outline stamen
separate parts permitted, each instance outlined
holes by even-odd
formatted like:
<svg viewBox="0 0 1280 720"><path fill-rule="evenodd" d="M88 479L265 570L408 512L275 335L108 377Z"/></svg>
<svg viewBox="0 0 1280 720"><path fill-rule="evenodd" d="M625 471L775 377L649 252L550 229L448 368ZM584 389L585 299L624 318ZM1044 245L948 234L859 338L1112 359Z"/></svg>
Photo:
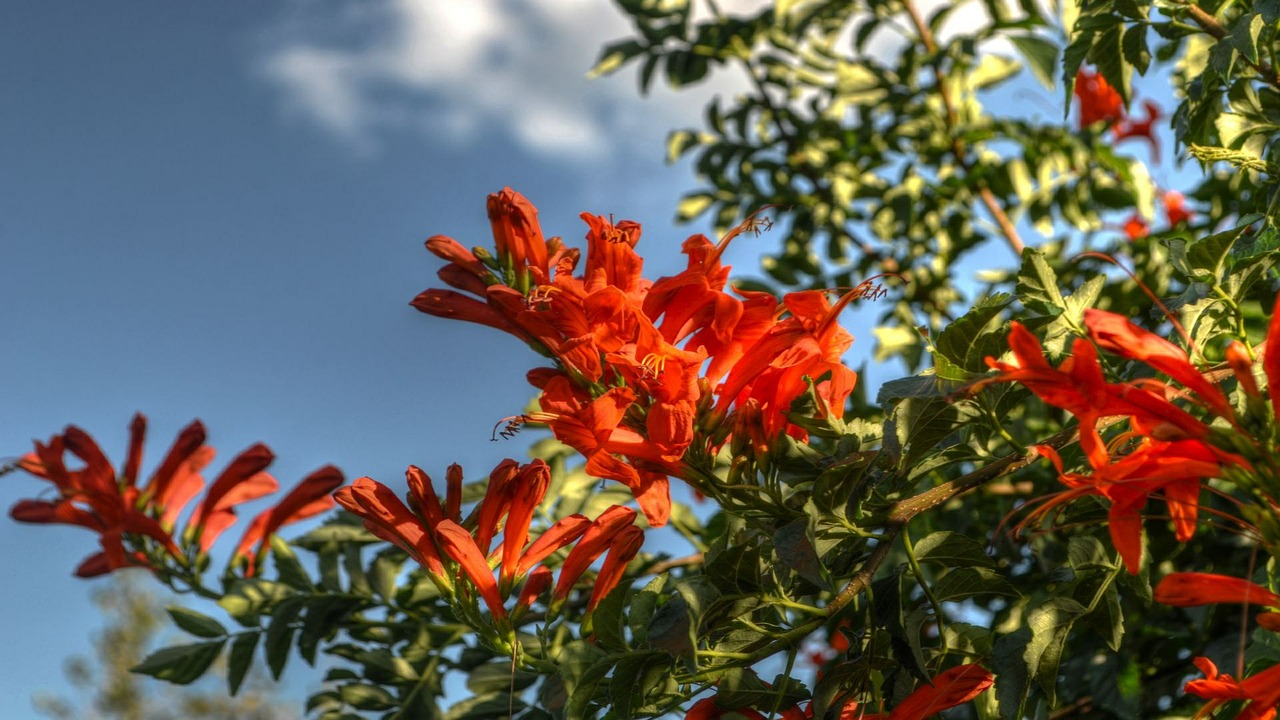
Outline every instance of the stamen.
<svg viewBox="0 0 1280 720"><path fill-rule="evenodd" d="M506 440L510 440L516 436L525 424L531 420L524 414L520 415L504 418L496 423L491 437L491 441L497 441L499 435ZM505 426L500 430L497 428L505 423Z"/></svg>
<svg viewBox="0 0 1280 720"><path fill-rule="evenodd" d="M663 371L667 357L663 355L655 353L650 353L643 358L640 363L642 377L647 378L651 377L655 378Z"/></svg>
<svg viewBox="0 0 1280 720"><path fill-rule="evenodd" d="M530 290L524 301L526 308L533 310L538 309L543 309L552 301L552 296L561 290L551 285L539 285Z"/></svg>

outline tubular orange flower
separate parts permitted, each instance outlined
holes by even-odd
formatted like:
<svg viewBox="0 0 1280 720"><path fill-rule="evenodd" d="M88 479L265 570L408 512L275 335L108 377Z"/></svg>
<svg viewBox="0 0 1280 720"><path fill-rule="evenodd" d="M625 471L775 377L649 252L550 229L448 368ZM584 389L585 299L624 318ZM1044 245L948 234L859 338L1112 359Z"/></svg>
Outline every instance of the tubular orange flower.
<svg viewBox="0 0 1280 720"><path fill-rule="evenodd" d="M805 391L805 375L815 380L830 371L831 379L821 384L819 394L830 411L840 415L856 381L856 373L843 364L841 356L852 344L854 338L836 322L840 311L860 293L854 289L832 305L822 291L804 291L787 294L782 301L792 315L771 328L763 337L747 350L730 372L721 388L716 410L723 413L734 403L741 403L752 397L760 403L767 435L774 438L785 430L800 436L808 436L803 430L789 424L785 416L793 400Z"/></svg>
<svg viewBox="0 0 1280 720"><path fill-rule="evenodd" d="M1129 240L1137 240L1150 235L1150 225L1139 215L1135 213L1126 220L1123 226L1124 231Z"/></svg>
<svg viewBox="0 0 1280 720"><path fill-rule="evenodd" d="M1276 665L1242 680L1237 680L1228 675L1218 673L1216 665L1206 657L1197 657L1192 661L1205 674L1206 678L1189 681L1184 688L1185 692L1210 701L1198 712L1196 718L1211 715L1219 706L1232 701L1243 700L1248 701L1237 716L1237 720L1271 720L1276 717L1276 707L1280 702L1280 665Z"/></svg>
<svg viewBox="0 0 1280 720"><path fill-rule="evenodd" d="M1154 591L1154 598L1156 602L1177 607L1189 607L1222 603L1257 604L1280 608L1280 596L1256 584L1240 578L1215 574L1187 572L1170 574L1163 578Z"/></svg>
<svg viewBox="0 0 1280 720"><path fill-rule="evenodd" d="M553 575L551 569L544 566L539 566L527 577L522 587L512 615L518 615L532 606L539 596L551 586Z"/></svg>
<svg viewBox="0 0 1280 720"><path fill-rule="evenodd" d="M1182 193L1175 191L1168 191L1163 194L1162 200L1167 219L1171 228L1192 221L1195 213L1185 207L1185 197Z"/></svg>
<svg viewBox="0 0 1280 720"><path fill-rule="evenodd" d="M264 445L259 443L243 452L232 461L212 484L192 518L191 525L198 534L201 552L206 552L219 535L236 520L235 506L264 496L278 490L278 484L275 479L263 471L274 461L274 454Z"/></svg>
<svg viewBox="0 0 1280 720"><path fill-rule="evenodd" d="M644 530L634 525L623 529L611 542L608 553L596 578L586 611L590 612L616 587L622 576L628 563L635 557L644 541Z"/></svg>
<svg viewBox="0 0 1280 720"><path fill-rule="evenodd" d="M561 567L560 574L552 594L552 603L553 613L561 606L580 577L597 558L606 551L617 535L625 528L633 524L637 514L635 510L622 506L614 506L609 508L595 520L568 555Z"/></svg>
<svg viewBox="0 0 1280 720"><path fill-rule="evenodd" d="M1267 393L1271 403L1274 416L1276 420L1280 421L1280 295L1277 295L1277 300L1272 312L1265 344L1263 363L1264 373L1268 382Z"/></svg>
<svg viewBox="0 0 1280 720"><path fill-rule="evenodd" d="M1077 74L1073 92L1080 102L1079 127L1083 130L1098 121L1114 122L1124 117L1123 101L1119 94L1101 75L1082 69Z"/></svg>
<svg viewBox="0 0 1280 720"><path fill-rule="evenodd" d="M955 667L941 673L934 677L930 684L920 687L895 707L888 716L889 720L923 720L949 708L968 702L983 692L994 683L994 677L979 664L968 664Z"/></svg>
<svg viewBox="0 0 1280 720"><path fill-rule="evenodd" d="M331 495L345 481L341 471L329 464L313 472L299 483L274 506L257 515L242 538L232 557L248 557L246 577L251 577L256 573L257 559L265 552L268 540L283 526L317 515L333 507L335 502ZM249 550L256 542L259 547L255 553L250 554Z"/></svg>
<svg viewBox="0 0 1280 720"><path fill-rule="evenodd" d="M1218 476L1221 471L1220 454L1205 444L1192 439L1172 442L1148 441L1128 455L1094 468L1093 476L1064 472L1062 462L1056 451L1047 446L1036 446L1036 450L1053 463L1065 484L1071 489L1036 510L1031 517L1043 515L1052 507L1084 495L1095 494L1110 500L1108 527L1115 549L1121 554L1129 573L1139 573L1141 561L1142 510L1150 496L1158 491L1163 491L1175 529L1176 538L1185 543L1194 535L1198 513L1198 499L1202 479Z"/></svg>
<svg viewBox="0 0 1280 720"><path fill-rule="evenodd" d="M1123 118L1112 127L1113 135L1116 142L1131 138L1145 138L1151 146L1152 157L1155 158L1159 153L1158 141L1154 134L1154 123L1162 117L1161 109L1156 103L1148 99L1142 103L1147 116L1143 120L1138 120L1128 117Z"/></svg>
<svg viewBox="0 0 1280 720"><path fill-rule="evenodd" d="M579 539L592 525L592 521L581 514L573 514L559 520L545 531L525 550L518 563L514 575L518 577L524 575L549 555Z"/></svg>
<svg viewBox="0 0 1280 720"><path fill-rule="evenodd" d="M421 522L396 496L390 489L367 477L356 479L352 485L341 488L333 494L334 499L348 511L363 519L365 527L376 536L400 547L421 564L435 577L442 578L446 576L437 548Z"/></svg>
<svg viewBox="0 0 1280 720"><path fill-rule="evenodd" d="M1203 404L1220 417L1231 418L1233 414L1229 403L1220 388L1205 378L1190 361L1186 352L1169 341L1139 327L1122 315L1090 308L1084 312L1084 321L1091 338L1103 349L1125 358L1140 361L1171 377L1192 392L1191 398Z"/></svg>
<svg viewBox="0 0 1280 720"><path fill-rule="evenodd" d="M275 489L275 480L263 472L273 459L271 451L261 443L245 451L226 467L190 519L180 546L172 532L183 509L205 484L200 473L214 456L214 449L205 445L206 431L198 420L183 428L144 489L139 486L147 423L144 415L136 414L130 423L127 455L118 473L92 437L72 425L46 443L35 442L35 452L21 459L18 467L57 486L60 497L55 500L22 501L13 507L12 515L20 521L76 524L99 532L102 551L85 560L76 571L79 576L90 576L133 565L150 566L153 560L134 543L137 538L151 538L180 563L187 563L190 545L199 534L198 550L203 554L235 517L234 506ZM332 504L326 495L341 479L336 482L313 480L291 493L276 508L275 527L269 511L256 518L236 554L282 524L316 512ZM64 457L67 452L85 463L81 470L68 470ZM312 477L326 477L337 470L326 467Z"/></svg>
<svg viewBox="0 0 1280 720"><path fill-rule="evenodd" d="M537 459L521 468L508 490L509 508L503 532L502 557L499 586L508 592L513 585L521 555L528 540L530 525L536 508L542 501L550 482L550 468L543 460Z"/></svg>
<svg viewBox="0 0 1280 720"><path fill-rule="evenodd" d="M446 519L434 528L435 536L439 540L442 550L457 563L473 584L496 620L505 624L507 613L503 603L503 599L484 554L472 535L451 520Z"/></svg>

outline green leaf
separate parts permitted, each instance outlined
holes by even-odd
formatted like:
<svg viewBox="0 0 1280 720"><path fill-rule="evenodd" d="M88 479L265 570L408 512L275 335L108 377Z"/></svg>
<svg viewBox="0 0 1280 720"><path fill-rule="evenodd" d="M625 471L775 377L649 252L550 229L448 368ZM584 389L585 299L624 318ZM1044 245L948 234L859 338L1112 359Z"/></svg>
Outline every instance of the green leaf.
<svg viewBox="0 0 1280 720"><path fill-rule="evenodd" d="M236 635L233 639L228 653L227 666L227 677L230 696L235 696L242 684L252 663L254 652L261 636L260 632L251 631Z"/></svg>
<svg viewBox="0 0 1280 720"><path fill-rule="evenodd" d="M1057 275L1045 258L1043 252L1034 248L1026 248L1023 253L1023 264L1018 274L1016 289L1019 301L1043 315L1055 316L1065 309L1065 302L1060 290Z"/></svg>
<svg viewBox="0 0 1280 720"><path fill-rule="evenodd" d="M962 369L971 373L980 373L986 370L985 357L989 355L999 355L1005 345L1003 333L986 331L992 322L1001 316L1004 310L1014 298L1007 293L998 293L982 300L962 316L950 324L939 333L934 343L935 351Z"/></svg>
<svg viewBox="0 0 1280 720"><path fill-rule="evenodd" d="M1229 37L1235 49L1251 63L1257 63L1259 58L1258 49L1258 38L1265 24L1262 16L1257 13L1250 13L1241 16L1232 24Z"/></svg>
<svg viewBox="0 0 1280 720"><path fill-rule="evenodd" d="M778 529L773 536L774 549L781 562L794 571L801 577L823 590L833 590L832 584L824 570L809 536L809 517L801 517Z"/></svg>
<svg viewBox="0 0 1280 720"><path fill-rule="evenodd" d="M1038 607L1027 616L1027 623L1032 635L1024 654L1024 658L1034 677L1047 697L1051 706L1055 703L1058 668L1066 641L1074 622L1085 614L1087 608L1071 598L1055 597Z"/></svg>
<svg viewBox="0 0 1280 720"><path fill-rule="evenodd" d="M633 717L645 704L647 692L662 687L673 672L671 657L665 653L657 652L631 653L622 657L617 663L609 683L610 710L623 718Z"/></svg>
<svg viewBox="0 0 1280 720"><path fill-rule="evenodd" d="M657 576L632 597L630 609L628 616L628 623L634 640L638 645L647 642L649 625L652 620L660 600L663 596L665 587L669 576L665 573Z"/></svg>
<svg viewBox="0 0 1280 720"><path fill-rule="evenodd" d="M1125 27L1124 20L1115 16L1113 23L1099 33L1087 57L1097 67L1098 71L1117 92L1125 104L1129 103L1132 93L1130 66L1124 62L1122 43L1122 32Z"/></svg>
<svg viewBox="0 0 1280 720"><path fill-rule="evenodd" d="M1145 24L1137 24L1130 27L1125 31L1122 42L1122 50L1125 61L1134 67L1141 74L1145 74L1150 64L1151 56L1147 43L1147 28Z"/></svg>
<svg viewBox="0 0 1280 720"><path fill-rule="evenodd" d="M1025 702L1030 689L1032 667L1026 658L1032 636L1030 628L1023 627L1012 633L1000 636L993 645L992 660L992 669L996 677L995 684L1000 716L1004 720L1023 720Z"/></svg>
<svg viewBox="0 0 1280 720"><path fill-rule="evenodd" d="M276 570L278 581L290 587L304 592L312 590L314 586L305 568L301 563L287 542L278 535L271 535L270 542L272 560Z"/></svg>
<svg viewBox="0 0 1280 720"><path fill-rule="evenodd" d="M234 583L230 591L219 600L218 604L233 618L245 626L257 626L258 616L295 593L284 584L259 578Z"/></svg>
<svg viewBox="0 0 1280 720"><path fill-rule="evenodd" d="M392 601L397 590L397 579L407 556L402 550L393 547L378 553L371 562L368 572L369 581L373 589L383 600Z"/></svg>
<svg viewBox="0 0 1280 720"><path fill-rule="evenodd" d="M760 679L755 671L748 668L735 668L725 672L717 684L717 700L723 707L738 708L764 708L775 707L786 708L792 706L808 697L805 685L796 679L779 675L772 683L767 684Z"/></svg>
<svg viewBox="0 0 1280 720"><path fill-rule="evenodd" d="M520 698L512 698L505 693L494 693L468 698L452 705L444 714L444 720L504 720L524 710L528 705Z"/></svg>
<svg viewBox="0 0 1280 720"><path fill-rule="evenodd" d="M953 602L981 595L998 595L1017 598L1020 594L1003 576L987 568L966 567L952 570L948 572L933 585L933 593L939 602Z"/></svg>
<svg viewBox="0 0 1280 720"><path fill-rule="evenodd" d="M1096 609L1085 618L1086 624L1104 640L1113 651L1119 652L1124 633L1124 619L1117 588L1115 584L1111 582L1103 592L1103 598Z"/></svg>
<svg viewBox="0 0 1280 720"><path fill-rule="evenodd" d="M165 609L178 627L187 632L198 637L207 638L213 638L225 636L227 632L223 626L213 618L180 606L169 606Z"/></svg>
<svg viewBox="0 0 1280 720"><path fill-rule="evenodd" d="M304 607L309 598L303 597L292 597L282 602L274 609L270 624L266 631L264 645L267 664L273 678L278 680L287 661L296 627L293 623Z"/></svg>
<svg viewBox="0 0 1280 720"><path fill-rule="evenodd" d="M707 577L696 576L679 581L675 587L678 594L656 611L648 629L648 641L651 646L677 656L692 657L696 646L698 627L703 614L721 594Z"/></svg>
<svg viewBox="0 0 1280 720"><path fill-rule="evenodd" d="M1265 23L1270 24L1280 21L1280 0L1259 0L1254 5L1255 9L1260 15Z"/></svg>
<svg viewBox="0 0 1280 720"><path fill-rule="evenodd" d="M601 647L608 650L624 652L629 649L625 636L625 621L624 612L631 589L624 584L620 584L607 594L598 604L590 616L591 628Z"/></svg>
<svg viewBox="0 0 1280 720"><path fill-rule="evenodd" d="M141 664L131 668L131 672L151 676L174 684L183 685L189 684L204 674L218 657L226 642L225 638L220 640L168 647L152 653L145 658Z"/></svg>
<svg viewBox="0 0 1280 720"><path fill-rule="evenodd" d="M937 531L919 540L914 546L917 562L935 564L950 568L958 567L977 566L995 568L996 562L986 554L983 546L975 540L959 533L948 531Z"/></svg>
<svg viewBox="0 0 1280 720"><path fill-rule="evenodd" d="M343 702L357 709L364 710L384 710L396 707L395 698L384 688L368 683L350 683L339 688L339 694Z"/></svg>
<svg viewBox="0 0 1280 720"><path fill-rule="evenodd" d="M1058 46L1040 35L1008 35L1007 38L1023 56L1035 77L1048 89L1052 90L1055 85L1054 71L1056 70L1058 61Z"/></svg>
<svg viewBox="0 0 1280 720"><path fill-rule="evenodd" d="M506 693L512 691L518 692L532 685L539 678L536 673L520 670L513 670L512 662L505 660L484 664L471 670L466 682L466 688L476 695L485 695L499 692Z"/></svg>
<svg viewBox="0 0 1280 720"><path fill-rule="evenodd" d="M1086 535L1076 535L1069 538L1068 553L1068 565L1079 573L1088 570L1113 570L1115 566L1112 558L1101 541L1095 537Z"/></svg>
<svg viewBox="0 0 1280 720"><path fill-rule="evenodd" d="M593 79L610 74L618 70L628 61L646 52L647 46L633 39L612 43L602 48L600 56L595 65L587 74L588 79Z"/></svg>

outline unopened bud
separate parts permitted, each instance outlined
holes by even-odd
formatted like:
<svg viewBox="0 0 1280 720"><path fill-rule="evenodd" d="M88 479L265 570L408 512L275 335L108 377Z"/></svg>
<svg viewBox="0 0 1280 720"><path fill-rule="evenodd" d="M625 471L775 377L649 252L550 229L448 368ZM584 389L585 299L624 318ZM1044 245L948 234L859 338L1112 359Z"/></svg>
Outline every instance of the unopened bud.
<svg viewBox="0 0 1280 720"><path fill-rule="evenodd" d="M1232 340L1226 349L1225 358L1241 388L1249 395L1253 397L1259 397L1260 395L1253 372L1253 357L1248 346L1238 340Z"/></svg>

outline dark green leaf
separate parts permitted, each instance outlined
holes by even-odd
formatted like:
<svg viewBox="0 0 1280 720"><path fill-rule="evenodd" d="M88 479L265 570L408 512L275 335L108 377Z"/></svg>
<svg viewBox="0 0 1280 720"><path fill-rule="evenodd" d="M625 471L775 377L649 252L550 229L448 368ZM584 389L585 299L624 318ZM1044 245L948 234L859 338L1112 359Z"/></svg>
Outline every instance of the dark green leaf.
<svg viewBox="0 0 1280 720"><path fill-rule="evenodd" d="M278 535L272 535L270 539L270 545L273 563L275 567L278 581L294 589L306 592L313 589L313 584L307 572L287 542Z"/></svg>
<svg viewBox="0 0 1280 720"><path fill-rule="evenodd" d="M994 568L997 564L986 553L982 544L965 535L949 531L938 531L919 540L914 546L917 562L938 564L949 568L971 566L978 566Z"/></svg>
<svg viewBox="0 0 1280 720"><path fill-rule="evenodd" d="M395 698L384 688L368 683L350 683L339 688L339 694L343 702L357 709L364 710L383 710L395 707Z"/></svg>
<svg viewBox="0 0 1280 720"><path fill-rule="evenodd" d="M992 657L992 669L996 677L995 684L1001 720L1023 720L1026 701L1029 692L1033 668L1026 658L1032 636L1031 629L1024 627L1012 633L999 637L994 643Z"/></svg>
<svg viewBox="0 0 1280 720"><path fill-rule="evenodd" d="M625 584L621 584L607 594L598 604L591 614L590 618L591 628L601 647L613 651L625 651L629 649L625 634L625 626L624 610L628 605L630 590Z"/></svg>
<svg viewBox="0 0 1280 720"><path fill-rule="evenodd" d="M1028 66L1037 79L1048 89L1052 90L1055 84L1054 72L1057 68L1058 56L1058 47L1052 42L1040 36L1015 34L1006 37L1013 44L1026 60Z"/></svg>
<svg viewBox="0 0 1280 720"><path fill-rule="evenodd" d="M205 673L217 658L226 642L225 638L220 640L168 647L152 653L138 665L131 668L131 672L151 676L175 684L183 685L191 683Z"/></svg>
<svg viewBox="0 0 1280 720"><path fill-rule="evenodd" d="M221 637L227 634L225 628L213 618L180 606L169 606L165 609L178 627L189 633L198 637L207 638Z"/></svg>
<svg viewBox="0 0 1280 720"><path fill-rule="evenodd" d="M1074 622L1085 614L1087 608L1071 598L1055 597L1038 607L1027 616L1027 623L1032 635L1023 655L1027 665L1051 704L1055 703L1058 668L1068 635Z"/></svg>
<svg viewBox="0 0 1280 720"><path fill-rule="evenodd" d="M307 602L307 597L292 597L282 602L274 609L270 624L265 634L264 646L267 663L273 678L278 680L287 661L292 645L293 636L297 628L293 623Z"/></svg>
<svg viewBox="0 0 1280 720"><path fill-rule="evenodd" d="M227 676L230 695L235 696L242 684L252 663L253 655L261 635L259 632L247 632L236 635L233 639L228 653L227 666Z"/></svg>
<svg viewBox="0 0 1280 720"><path fill-rule="evenodd" d="M657 576L632 597L630 609L628 616L628 622L634 641L638 644L642 644L648 641L648 629L660 600L663 596L668 577L666 573Z"/></svg>
<svg viewBox="0 0 1280 720"><path fill-rule="evenodd" d="M809 517L797 518L797 519L778 529L773 536L774 549L780 560L801 577L822 589L829 590L833 589L830 580L826 575L809 536Z"/></svg>
<svg viewBox="0 0 1280 720"><path fill-rule="evenodd" d="M1018 597L1019 593L1004 577L987 568L967 567L952 570L948 572L933 585L933 593L939 602L952 602L982 595L998 595L1010 597Z"/></svg>

